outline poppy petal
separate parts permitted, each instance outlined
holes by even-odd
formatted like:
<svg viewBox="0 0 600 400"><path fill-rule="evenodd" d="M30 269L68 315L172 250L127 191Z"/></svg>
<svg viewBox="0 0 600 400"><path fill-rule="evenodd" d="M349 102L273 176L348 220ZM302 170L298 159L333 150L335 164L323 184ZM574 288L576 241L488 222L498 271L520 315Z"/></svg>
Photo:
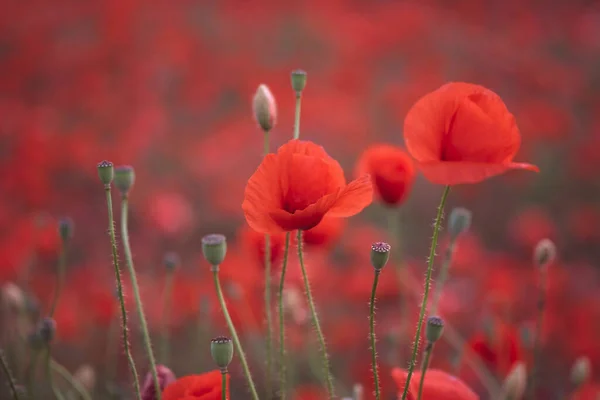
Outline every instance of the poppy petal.
<svg viewBox="0 0 600 400"><path fill-rule="evenodd" d="M315 203L310 205L303 210L297 211L293 214L280 209L272 211L270 214L271 219L282 229L285 231L302 230L308 230L318 225L328 211L335 203L339 195L339 191L325 196Z"/></svg>
<svg viewBox="0 0 600 400"><path fill-rule="evenodd" d="M373 201L373 187L370 175L366 174L349 183L349 184L342 189L335 203L328 212L328 216L335 217L348 217L359 213Z"/></svg>
<svg viewBox="0 0 600 400"><path fill-rule="evenodd" d="M524 163L508 163L500 164L469 162L433 162L429 163L420 163L419 167L425 177L429 180L434 183L446 185L451 185L473 183L477 183L494 176L502 174L507 171L514 169L521 169L539 172L539 168L535 165Z"/></svg>

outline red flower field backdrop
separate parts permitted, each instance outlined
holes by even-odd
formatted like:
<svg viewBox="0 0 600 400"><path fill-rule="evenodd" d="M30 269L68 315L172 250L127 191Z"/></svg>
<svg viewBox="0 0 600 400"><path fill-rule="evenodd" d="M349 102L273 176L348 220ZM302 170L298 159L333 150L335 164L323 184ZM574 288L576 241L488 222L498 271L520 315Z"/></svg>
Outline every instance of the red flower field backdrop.
<svg viewBox="0 0 600 400"><path fill-rule="evenodd" d="M351 397L356 384L362 387L364 399L374 399L368 319L373 270L369 258L373 242L390 243L390 264L380 272L375 323L382 400L401 399L419 313L434 218L444 184L451 184L432 277L432 297L445 254L452 254L452 264L436 309L447 324L431 358L431 378L425 380L424 400L445 399L433 379L466 390L446 399L490 398L490 389L498 390L520 362L537 376L532 399L598 399L600 387L600 5L589 1L389 1L275 1L3 0L0 21L0 279L2 302L0 347L18 384L26 386L32 356L21 338L52 312L56 324L51 356L97 399L134 398L127 358L121 346L120 314L107 227L106 197L96 166L103 159L135 168L135 183L129 195L129 232L137 279L157 363L168 367L176 377L193 376L171 388L168 399L222 399L211 351L211 338L229 333L202 250L202 236L216 232L227 236L228 252L218 274L260 396L266 400L265 299L265 258L272 269L273 324L277 326L276 293L284 257L285 230L306 229L301 247L327 348L337 398ZM288 400L328 399L297 252L299 239L292 233L283 299L286 321ZM142 382L149 370L131 280L123 270L131 349ZM268 86L276 102L276 120L269 121L270 155L263 160L263 131L254 118L252 100L260 83ZM296 99L289 74L298 68L308 73L302 96L300 139L314 143L301 155L292 154ZM419 99L450 82L470 82L495 93L493 101L479 90L451 93L453 104L437 107L439 98ZM228 386L233 400L251 398L237 354L229 368ZM471 228L456 239L448 229L450 211L458 206L472 212ZM543 238L556 244L556 258L541 277L533 251ZM320 153L320 181L304 180L304 171L317 167L300 157ZM41 399L54 398L42 367L35 375ZM60 261L65 261L64 285L52 311ZM542 330L536 330L540 290L545 297ZM282 204L272 199L291 184L286 178L298 182ZM54 369L54 381L66 395L72 387ZM571 369L583 356L586 361L581 383ZM0 398L11 396L5 374L0 372ZM67 222L73 229L65 247L58 229ZM418 364L407 397L417 399ZM120 222L118 190L113 187L116 227ZM501 144L483 136L512 134ZM270 257L265 257L265 233L269 233ZM476 160L468 157L488 151L497 152Z"/></svg>

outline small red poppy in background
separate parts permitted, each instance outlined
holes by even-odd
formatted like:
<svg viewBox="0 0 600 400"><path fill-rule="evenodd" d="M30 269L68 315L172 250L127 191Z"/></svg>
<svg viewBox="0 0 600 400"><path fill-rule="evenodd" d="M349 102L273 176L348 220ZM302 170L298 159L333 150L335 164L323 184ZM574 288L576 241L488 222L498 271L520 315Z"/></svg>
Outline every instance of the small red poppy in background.
<svg viewBox="0 0 600 400"><path fill-rule="evenodd" d="M367 173L371 175L372 181L377 195L383 203L392 206L399 206L405 201L412 188L415 176L415 172L412 159L402 148L391 145L385 144L376 144L366 149L361 156L356 167L356 171L359 176Z"/></svg>
<svg viewBox="0 0 600 400"><path fill-rule="evenodd" d="M265 234L257 232L245 225L241 230L240 235L244 250L248 252L254 256L259 265L264 267L265 263ZM272 265L277 264L283 255L285 242L285 235L281 234L275 234L269 236L270 248L270 260Z"/></svg>
<svg viewBox="0 0 600 400"><path fill-rule="evenodd" d="M248 224L257 232L273 234L287 231L312 229L326 216L335 217L347 217L357 214L372 202L373 190L369 175L365 175L347 184L342 169L337 161L331 158L322 147L308 141L292 140L279 148L277 153L266 155L258 168L248 181L242 206Z"/></svg>
<svg viewBox="0 0 600 400"><path fill-rule="evenodd" d="M459 379L443 371L434 369L428 369L424 381L422 400L478 400L479 396L474 392L463 382ZM409 386L407 400L417 400L420 378L421 374L419 370L413 373ZM392 371L392 376L398 387L400 397L404 391L407 375L407 371L395 367Z"/></svg>
<svg viewBox="0 0 600 400"><path fill-rule="evenodd" d="M162 394L162 400L221 400L222 390L221 371L215 370L210 372L198 375L191 375L180 378L166 387ZM227 376L227 396L229 399L229 376Z"/></svg>
<svg viewBox="0 0 600 400"><path fill-rule="evenodd" d="M409 111L404 121L404 137L408 151L416 159L423 174L433 183L448 185L479 182L512 169L540 170L535 166L530 164L512 162L521 144L520 133L514 117L508 110L500 97L489 89L473 84L456 82L447 84L419 99Z"/></svg>

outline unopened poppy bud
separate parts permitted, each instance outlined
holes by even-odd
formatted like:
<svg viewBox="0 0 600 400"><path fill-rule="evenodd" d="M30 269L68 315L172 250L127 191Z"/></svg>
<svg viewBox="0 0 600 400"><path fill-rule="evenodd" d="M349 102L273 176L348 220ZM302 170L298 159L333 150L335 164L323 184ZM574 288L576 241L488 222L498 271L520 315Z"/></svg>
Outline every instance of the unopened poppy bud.
<svg viewBox="0 0 600 400"><path fill-rule="evenodd" d="M112 162L106 160L101 162L97 166L99 178L104 185L110 185L114 178L114 167Z"/></svg>
<svg viewBox="0 0 600 400"><path fill-rule="evenodd" d="M74 229L74 225L72 219L67 217L59 220L58 228L59 234L60 237L63 242L67 242L68 241L72 238Z"/></svg>
<svg viewBox="0 0 600 400"><path fill-rule="evenodd" d="M471 223L472 215L471 211L465 208L458 207L453 209L450 214L448 228L451 239L455 240L458 236L467 231L470 227Z"/></svg>
<svg viewBox="0 0 600 400"><path fill-rule="evenodd" d="M298 94L300 94L304 89L306 85L307 77L307 73L304 71L299 69L291 72L291 82L293 90Z"/></svg>
<svg viewBox="0 0 600 400"><path fill-rule="evenodd" d="M224 336L220 336L211 340L211 353L213 360L216 364L221 370L226 370L228 366L231 362L233 357L234 349L232 341L230 338Z"/></svg>
<svg viewBox="0 0 600 400"><path fill-rule="evenodd" d="M556 256L556 248L553 242L549 239L542 239L536 246L534 253L534 260L535 264L539 267L544 267L548 265L553 262Z"/></svg>
<svg viewBox="0 0 600 400"><path fill-rule="evenodd" d="M18 311L20 311L24 309L26 305L26 300L25 296L20 288L15 284L11 282L6 282L2 287L0 294L3 302L11 309Z"/></svg>
<svg viewBox="0 0 600 400"><path fill-rule="evenodd" d="M173 372L167 367L163 365L157 365L156 368L157 376L161 392L170 384L174 382L176 378ZM145 378L144 383L141 390L141 396L142 400L156 400L157 398L156 389L153 376L151 372L148 372Z"/></svg>
<svg viewBox="0 0 600 400"><path fill-rule="evenodd" d="M174 252L169 252L167 253L166 253L163 259L163 263L165 267L168 271L172 271L178 267L181 263L181 262L180 258L178 254Z"/></svg>
<svg viewBox="0 0 600 400"><path fill-rule="evenodd" d="M227 248L226 237L220 234L210 234L202 237L202 251L205 258L212 266L216 266L220 265L223 261L226 255Z"/></svg>
<svg viewBox="0 0 600 400"><path fill-rule="evenodd" d="M525 365L523 362L519 362L514 365L505 379L503 385L504 400L518 400L522 398L525 391L527 378L527 374Z"/></svg>
<svg viewBox="0 0 600 400"><path fill-rule="evenodd" d="M589 379L591 372L591 365L590 361L588 357L582 356L577 359L574 363L571 369L570 376L571 381L574 386L579 387L583 384Z"/></svg>
<svg viewBox="0 0 600 400"><path fill-rule="evenodd" d="M371 251L371 257L370 255L372 265L376 271L380 271L387 263L389 259L390 255L391 246L387 243L383 242L377 242L371 245Z"/></svg>
<svg viewBox="0 0 600 400"><path fill-rule="evenodd" d="M115 185L118 189L122 195L127 195L135 182L135 172L132 166L119 166L114 169L114 181Z"/></svg>
<svg viewBox="0 0 600 400"><path fill-rule="evenodd" d="M36 348L40 348L49 344L53 339L55 335L56 329L56 323L54 319L47 317L41 320L38 324L35 330L30 337L30 342L32 346Z"/></svg>
<svg viewBox="0 0 600 400"><path fill-rule="evenodd" d="M444 323L442 318L436 316L428 317L426 327L425 333L427 342L434 343L441 338L444 328Z"/></svg>
<svg viewBox="0 0 600 400"><path fill-rule="evenodd" d="M258 88L253 99L253 110L255 119L262 129L266 132L270 131L276 123L277 115L277 109L275 99L268 87L262 83Z"/></svg>
<svg viewBox="0 0 600 400"><path fill-rule="evenodd" d="M77 369L74 374L74 380L76 381L88 391L90 392L94 389L96 382L96 374L94 368L88 364L84 364Z"/></svg>

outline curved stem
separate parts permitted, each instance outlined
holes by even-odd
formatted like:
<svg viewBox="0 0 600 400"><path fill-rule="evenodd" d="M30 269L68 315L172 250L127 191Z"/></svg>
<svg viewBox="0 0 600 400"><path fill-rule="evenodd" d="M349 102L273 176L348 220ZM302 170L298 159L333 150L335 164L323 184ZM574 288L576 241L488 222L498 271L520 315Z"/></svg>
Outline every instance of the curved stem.
<svg viewBox="0 0 600 400"><path fill-rule="evenodd" d="M403 393L401 399L405 400L407 396L410 382L416 362L421 334L421 330L426 309L429 290L434 261L438 238L442 220L444 207L447 199L450 188L450 186L446 186L443 192L441 200L439 205L435 222L427 268L423 298L420 310L418 322L413 345L412 355L408 370L407 377Z"/></svg>
<svg viewBox="0 0 600 400"><path fill-rule="evenodd" d="M280 370L280 399L284 400L286 395L286 378L285 347L285 319L283 303L283 293L288 257L290 241L290 232L286 233L284 252L279 286L278 295L279 326L280 346L279 352Z"/></svg>
<svg viewBox="0 0 600 400"><path fill-rule="evenodd" d="M49 363L52 370L57 373L68 383L73 387L80 397L84 400L92 400L91 395L87 391L81 384L81 383L76 380L67 369L57 362L50 357Z"/></svg>
<svg viewBox="0 0 600 400"><path fill-rule="evenodd" d="M266 329L266 368L265 387L267 399L268 398L272 397L272 384L273 362L273 342L272 338L273 334L273 328L271 304L272 303L271 272L272 268L271 261L271 250L270 237L267 233L265 236L264 260L265 272L265 291L264 295L265 305ZM269 152L269 131L264 131L264 155L266 156Z"/></svg>
<svg viewBox="0 0 600 400"><path fill-rule="evenodd" d="M123 344L133 378L134 390L138 399L141 400L141 395L139 383L139 378L130 347L127 315L124 298L120 269L119 265L113 214L112 198L110 185L106 185L105 188L107 204L109 225L108 229L111 243L113 263L117 285L117 292L119 300L121 313Z"/></svg>
<svg viewBox="0 0 600 400"><path fill-rule="evenodd" d="M65 277L66 271L66 266L67 244L63 239L61 250L59 256L56 279L57 277L56 287L54 293L53 299L50 310L49 315L52 318L55 312L58 302L61 293L64 286Z"/></svg>
<svg viewBox="0 0 600 400"><path fill-rule="evenodd" d="M424 381L425 377L429 364L433 348L433 343L429 342L428 342L425 349L424 359L421 370L421 374L418 393L418 396L417 400L421 400L424 386Z"/></svg>
<svg viewBox="0 0 600 400"><path fill-rule="evenodd" d="M313 324L315 328L320 346L321 355L323 364L323 369L325 374L329 399L334 399L334 391L333 382L330 371L329 362L326 345L316 310L310 287L310 285L304 264L302 248L302 233L299 229L297 235L298 247L298 255L302 274L304 282L307 299L310 309Z"/></svg>
<svg viewBox="0 0 600 400"><path fill-rule="evenodd" d="M17 390L15 380L13 375L10 369L7 361L4 355L4 351L0 348L0 365L5 375L7 380L14 400L19 400L19 394Z"/></svg>
<svg viewBox="0 0 600 400"><path fill-rule="evenodd" d="M52 370L50 360L51 360L50 355L50 348L51 347L47 346L46 351L46 372L48 381L52 391L54 395L57 400L64 400L64 396L63 398L61 391L56 387L52 374Z"/></svg>
<svg viewBox="0 0 600 400"><path fill-rule="evenodd" d="M293 138L295 139L299 139L300 133L300 120L301 106L301 102L302 96L300 92L296 93L295 114L294 131Z"/></svg>
<svg viewBox="0 0 600 400"><path fill-rule="evenodd" d="M167 273L163 295L163 306L161 326L162 332L161 332L160 355L160 362L165 365L168 365L170 352L169 343L169 309L171 302L173 283L173 271L169 270Z"/></svg>
<svg viewBox="0 0 600 400"><path fill-rule="evenodd" d="M536 380L540 363L541 343L541 336L543 328L543 320L545 308L545 296L547 280L547 268L542 267L540 270L540 284L538 296L536 329L534 337L533 358L533 363L529 388L528 395L527 397L531 399L535 399Z"/></svg>
<svg viewBox="0 0 600 400"><path fill-rule="evenodd" d="M375 325L374 319L375 313L375 298L376 290L380 273L380 270L375 270L370 302L370 311L369 313L370 329L371 353L372 357L372 367L374 380L375 392L376 400L380 400L380 386L378 373L377 358L376 346Z"/></svg>
<svg viewBox="0 0 600 400"><path fill-rule="evenodd" d="M217 264L216 266L212 266L213 278L218 299L235 346L237 352L239 356L251 393L253 399L258 400L259 399L243 349L236 330L227 308L222 291L218 275L219 267Z"/></svg>
<svg viewBox="0 0 600 400"><path fill-rule="evenodd" d="M430 315L435 315L442 295L444 286L448 278L449 272L450 267L452 262L452 258L456 244L455 239L451 239L445 254L436 283L434 290L433 296L433 300L431 304L430 311Z"/></svg>
<svg viewBox="0 0 600 400"><path fill-rule="evenodd" d="M225 370L221 372L221 374L222 380L221 378L222 384L222 394L221 399L223 400L227 400L227 383L226 385L227 379L227 370Z"/></svg>
<svg viewBox="0 0 600 400"><path fill-rule="evenodd" d="M144 313L135 271L133 261L129 240L128 229L128 198L125 194L122 198L121 225L121 233L126 262L130 278L138 315L140 320L140 324L143 340L150 366L150 371L153 377L156 393L156 399L161 400L161 389L156 367L156 364L153 352L146 319Z"/></svg>

